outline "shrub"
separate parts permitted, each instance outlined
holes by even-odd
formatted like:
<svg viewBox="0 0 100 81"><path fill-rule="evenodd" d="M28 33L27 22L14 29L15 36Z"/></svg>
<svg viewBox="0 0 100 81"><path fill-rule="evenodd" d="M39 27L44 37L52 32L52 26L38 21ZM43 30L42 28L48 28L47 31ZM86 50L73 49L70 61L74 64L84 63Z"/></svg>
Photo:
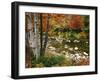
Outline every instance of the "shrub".
<svg viewBox="0 0 100 81"><path fill-rule="evenodd" d="M43 67L45 66L41 63L34 65L37 67Z"/></svg>
<svg viewBox="0 0 100 81"><path fill-rule="evenodd" d="M59 56L55 55L57 56L45 57L44 56L44 61L43 62L46 67L50 67L56 65L56 64L60 64L65 58L63 56Z"/></svg>
<svg viewBox="0 0 100 81"><path fill-rule="evenodd" d="M37 60L36 61L33 57L32 63L32 67L44 67L42 66L46 67L50 67L61 64L62 61L66 59L65 58L63 55L57 56L59 55L54 55L52 56L45 56L41 57Z"/></svg>

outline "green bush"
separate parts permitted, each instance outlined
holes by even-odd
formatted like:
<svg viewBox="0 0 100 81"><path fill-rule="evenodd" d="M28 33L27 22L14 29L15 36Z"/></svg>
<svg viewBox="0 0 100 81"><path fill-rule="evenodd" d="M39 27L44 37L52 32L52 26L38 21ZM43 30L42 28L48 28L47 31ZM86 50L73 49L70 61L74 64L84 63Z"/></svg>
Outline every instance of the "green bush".
<svg viewBox="0 0 100 81"><path fill-rule="evenodd" d="M73 66L74 65L71 59L67 59L63 56L65 55L59 55L61 56L55 55L49 55L51 56L47 55L49 56L43 56L41 57L37 60L36 61L33 57L32 63L32 67L51 67L64 66Z"/></svg>
<svg viewBox="0 0 100 81"><path fill-rule="evenodd" d="M50 67L60 63L65 59L63 56L52 56L50 57L44 57L44 61L43 62L46 67Z"/></svg>
<svg viewBox="0 0 100 81"><path fill-rule="evenodd" d="M32 63L32 67L37 67L37 64L40 64L45 67L50 67L61 64L65 59L66 58L62 55L60 56L56 55L52 55L54 56L45 56L41 57L37 60L36 61L33 57Z"/></svg>

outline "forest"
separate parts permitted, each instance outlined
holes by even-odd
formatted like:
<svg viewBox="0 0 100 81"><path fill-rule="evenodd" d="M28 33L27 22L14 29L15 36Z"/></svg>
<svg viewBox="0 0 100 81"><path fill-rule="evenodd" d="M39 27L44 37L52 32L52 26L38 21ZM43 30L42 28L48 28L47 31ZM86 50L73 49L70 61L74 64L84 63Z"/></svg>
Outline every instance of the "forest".
<svg viewBox="0 0 100 81"><path fill-rule="evenodd" d="M47 13L41 13L25 12L25 67L28 68L33 68L50 67L62 67L67 66L65 67L72 66L76 66L89 65L89 56L90 58L89 49L89 17L88 15L72 14L65 14Z"/></svg>

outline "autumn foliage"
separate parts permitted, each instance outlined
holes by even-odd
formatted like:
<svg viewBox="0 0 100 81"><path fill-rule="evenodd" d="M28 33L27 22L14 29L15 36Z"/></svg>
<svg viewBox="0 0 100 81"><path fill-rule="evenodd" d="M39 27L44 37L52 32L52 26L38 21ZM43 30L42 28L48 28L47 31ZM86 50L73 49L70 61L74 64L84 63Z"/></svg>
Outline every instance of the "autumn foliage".
<svg viewBox="0 0 100 81"><path fill-rule="evenodd" d="M71 29L80 29L84 26L82 16L78 15L71 15L57 14L49 14L49 27L51 28L56 26L61 27L63 27ZM46 29L48 17L48 14L44 14L42 15L43 17L43 31L47 30Z"/></svg>
<svg viewBox="0 0 100 81"><path fill-rule="evenodd" d="M76 16L72 16L72 17L69 22L68 24L69 28L74 29L79 29L83 27L83 24L82 17L77 15Z"/></svg>
<svg viewBox="0 0 100 81"><path fill-rule="evenodd" d="M43 27L42 31L45 32L47 27L48 14L44 13L46 14L42 14L42 25Z"/></svg>
<svg viewBox="0 0 100 81"><path fill-rule="evenodd" d="M90 64L89 43L89 16L87 15L66 14L46 13L34 13L26 12L25 17L25 37L26 49L26 53L25 62L26 68L39 67L46 67L71 66L77 66L88 65ZM30 42L31 40L31 44ZM36 56L37 54L37 58Z"/></svg>

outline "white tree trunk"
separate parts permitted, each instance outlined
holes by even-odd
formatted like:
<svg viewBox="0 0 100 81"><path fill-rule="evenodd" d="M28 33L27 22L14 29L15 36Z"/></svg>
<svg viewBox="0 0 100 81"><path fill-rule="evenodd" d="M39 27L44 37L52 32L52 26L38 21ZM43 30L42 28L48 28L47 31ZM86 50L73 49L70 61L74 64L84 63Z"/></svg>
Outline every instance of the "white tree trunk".
<svg viewBox="0 0 100 81"><path fill-rule="evenodd" d="M39 48L40 50L39 45L39 37L38 28L37 24L38 18L37 14L34 14L34 30L35 36L36 46L35 51L36 59L38 59L40 55L40 51Z"/></svg>
<svg viewBox="0 0 100 81"><path fill-rule="evenodd" d="M28 32L28 35L27 38L29 43L29 45L32 48L33 53L36 59L36 61L39 57L40 56L40 47L39 47L39 42L41 41L39 40L39 33L38 33L37 19L38 17L37 14L34 14L34 22L32 22L32 17L31 14L28 14L29 15L29 18L28 18L28 30L31 30ZM32 23L34 23L34 27ZM34 28L34 29L33 28ZM34 30L34 31L33 31Z"/></svg>

